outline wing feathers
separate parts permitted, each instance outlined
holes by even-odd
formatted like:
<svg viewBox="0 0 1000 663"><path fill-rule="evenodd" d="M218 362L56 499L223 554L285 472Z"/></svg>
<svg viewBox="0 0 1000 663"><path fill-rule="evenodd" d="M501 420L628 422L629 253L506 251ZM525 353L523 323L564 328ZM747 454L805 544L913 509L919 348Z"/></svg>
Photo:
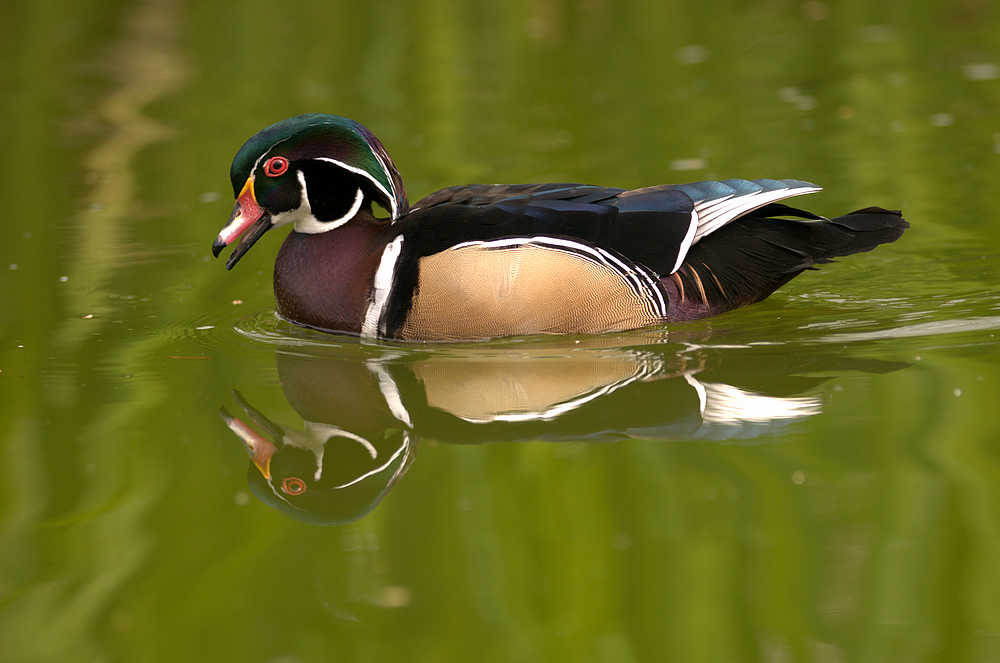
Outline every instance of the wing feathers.
<svg viewBox="0 0 1000 663"><path fill-rule="evenodd" d="M482 206L504 202L523 201L562 200L571 200L581 203L590 203L605 200L624 192L625 189L568 183L548 183L544 184L484 185L479 184L454 186L436 191L424 197L414 205L413 210L443 205L455 204L473 206Z"/></svg>
<svg viewBox="0 0 1000 663"><path fill-rule="evenodd" d="M819 191L821 188L810 183L794 180L728 180L723 182L713 183L719 185L706 188L705 192L713 195L725 191L724 186L732 191L722 196L704 199L693 199L696 211L699 217L699 226L695 235L695 242L724 226L731 221L752 211L783 199Z"/></svg>
<svg viewBox="0 0 1000 663"><path fill-rule="evenodd" d="M501 185L467 185L440 190L419 201L414 208L421 217L432 210L441 218L461 209L462 225L475 239L520 236L535 223L538 234L570 237L609 248L660 273L676 273L693 246L739 217L764 209L768 214L818 219L816 215L779 204L779 200L819 191L820 187L806 181L765 179L754 180L730 179L675 185L663 185L631 190L568 183ZM496 229L478 237L473 219L481 219Z"/></svg>
<svg viewBox="0 0 1000 663"><path fill-rule="evenodd" d="M780 200L821 190L818 186L805 181L764 179L756 180L731 179L720 181L707 181L671 186L666 188L684 195L691 203L692 215L691 226L680 244L670 273L676 272L684 260L691 247L705 237L738 218L761 208L770 207ZM792 208L781 206L772 209L779 212L807 218L815 218L807 212L800 214ZM619 195L617 199L621 200L633 192Z"/></svg>

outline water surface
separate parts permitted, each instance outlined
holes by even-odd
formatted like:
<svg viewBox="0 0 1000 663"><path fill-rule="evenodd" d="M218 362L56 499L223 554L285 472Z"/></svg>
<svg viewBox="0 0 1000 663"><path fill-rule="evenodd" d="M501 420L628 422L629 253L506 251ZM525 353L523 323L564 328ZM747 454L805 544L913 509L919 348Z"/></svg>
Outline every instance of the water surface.
<svg viewBox="0 0 1000 663"><path fill-rule="evenodd" d="M237 13L216 5L152 0L141 3L15 3L0 9L0 117L3 123L0 345L0 636L6 661L157 661L161 660L642 661L988 661L1000 659L1000 476L996 406L1000 399L1000 221L994 196L1000 175L1000 17L989 3L638 3L378 3L245 3ZM787 177L816 181L826 189L801 204L829 216L872 204L902 208L913 226L898 243L806 273L760 304L706 321L601 337L534 338L449 346L372 345L298 330L274 318L269 272L280 238L268 236L229 274L208 250L231 208L227 166L240 143L267 123L305 111L334 112L361 120L386 142L413 198L461 182L576 181L627 187L724 177Z"/></svg>

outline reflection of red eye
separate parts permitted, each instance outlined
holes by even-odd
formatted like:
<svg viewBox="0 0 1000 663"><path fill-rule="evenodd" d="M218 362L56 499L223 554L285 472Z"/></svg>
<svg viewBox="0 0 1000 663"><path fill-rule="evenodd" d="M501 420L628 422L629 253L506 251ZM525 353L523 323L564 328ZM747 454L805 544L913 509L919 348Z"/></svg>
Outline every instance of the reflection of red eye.
<svg viewBox="0 0 1000 663"><path fill-rule="evenodd" d="M282 482L282 489L284 493L294 496L302 494L306 491L306 485L304 481L297 477L286 477Z"/></svg>
<svg viewBox="0 0 1000 663"><path fill-rule="evenodd" d="M266 160L264 167L265 174L271 177L277 177L285 173L290 165L286 157L276 156Z"/></svg>

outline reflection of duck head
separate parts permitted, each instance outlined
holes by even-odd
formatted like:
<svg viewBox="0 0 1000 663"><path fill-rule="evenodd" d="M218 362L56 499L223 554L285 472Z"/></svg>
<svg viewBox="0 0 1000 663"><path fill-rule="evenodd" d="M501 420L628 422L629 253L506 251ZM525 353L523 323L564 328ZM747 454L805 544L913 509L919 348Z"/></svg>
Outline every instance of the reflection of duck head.
<svg viewBox="0 0 1000 663"><path fill-rule="evenodd" d="M370 439L332 424L305 420L303 431L289 430L275 424L248 403L236 392L235 397L253 425L267 434L263 435L246 423L223 410L222 415L228 427L244 442L251 457L248 480L251 491L261 500L298 519L319 524L332 524L354 520L372 509L407 468L412 458L412 447L409 433L404 430L386 431L387 435Z"/></svg>

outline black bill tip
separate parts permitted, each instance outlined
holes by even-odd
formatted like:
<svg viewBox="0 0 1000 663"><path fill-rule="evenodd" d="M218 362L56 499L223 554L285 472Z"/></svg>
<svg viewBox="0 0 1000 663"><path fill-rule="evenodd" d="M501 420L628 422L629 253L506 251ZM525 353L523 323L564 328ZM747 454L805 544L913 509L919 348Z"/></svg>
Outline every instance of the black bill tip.
<svg viewBox="0 0 1000 663"><path fill-rule="evenodd" d="M217 258L222 251L227 245L221 238L217 238L212 245L212 253L213 257Z"/></svg>

